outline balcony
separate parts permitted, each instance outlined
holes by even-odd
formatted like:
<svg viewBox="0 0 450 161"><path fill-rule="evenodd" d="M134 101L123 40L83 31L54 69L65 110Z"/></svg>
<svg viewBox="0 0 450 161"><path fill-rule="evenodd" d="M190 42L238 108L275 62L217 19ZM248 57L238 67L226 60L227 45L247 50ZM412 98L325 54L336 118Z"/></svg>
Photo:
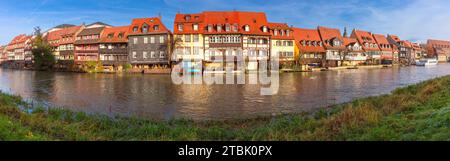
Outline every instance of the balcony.
<svg viewBox="0 0 450 161"><path fill-rule="evenodd" d="M342 60L340 55L331 54L327 54L326 56L326 60Z"/></svg>
<svg viewBox="0 0 450 161"><path fill-rule="evenodd" d="M357 56L351 55L347 55L349 56L345 56L345 60L350 61L366 61L367 59L367 57L366 56L358 55Z"/></svg>

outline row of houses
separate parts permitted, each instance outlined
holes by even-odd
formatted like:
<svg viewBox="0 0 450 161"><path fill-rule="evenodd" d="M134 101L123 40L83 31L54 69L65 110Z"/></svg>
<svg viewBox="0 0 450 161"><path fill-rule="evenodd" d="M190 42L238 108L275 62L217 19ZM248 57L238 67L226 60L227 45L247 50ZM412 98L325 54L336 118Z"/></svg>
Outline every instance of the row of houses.
<svg viewBox="0 0 450 161"><path fill-rule="evenodd" d="M395 35L386 35L355 29L348 36L345 30L343 35L339 29L319 26L313 29L299 28L283 23L268 22L265 12L224 11L206 11L201 13L185 14L179 13L175 15L173 30L171 31L162 23L160 17L133 19L130 25L116 27L100 22L87 25L61 25L51 29L44 33L45 40L52 46L53 52L58 61L57 67L64 68L70 63L80 66L89 61L100 61L105 70L120 71L127 64L131 65L132 69L138 72L155 69L169 69L175 64L179 64L185 68L193 68L198 67L222 70L244 68L248 70L257 70L263 61L276 57L280 59L280 69L290 69L301 66L301 70L309 70L313 68L384 64L413 64L416 60L426 57L438 57L440 61L449 61L450 41L429 40L427 44L422 45L401 39ZM0 61L14 62L13 64L24 65L32 63L31 44L34 36L18 35L6 46L1 47ZM238 67L243 63L246 67Z"/></svg>

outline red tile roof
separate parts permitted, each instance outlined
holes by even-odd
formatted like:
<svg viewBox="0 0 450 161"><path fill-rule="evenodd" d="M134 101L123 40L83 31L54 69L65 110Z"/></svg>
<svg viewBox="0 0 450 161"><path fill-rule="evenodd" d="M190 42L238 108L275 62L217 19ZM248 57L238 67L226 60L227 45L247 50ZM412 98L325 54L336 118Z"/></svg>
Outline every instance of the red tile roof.
<svg viewBox="0 0 450 161"><path fill-rule="evenodd" d="M343 42L343 38L339 29L330 28L326 27L323 27L319 26L318 29L319 32L322 40L324 42L328 41L327 40L331 42L332 40L337 39ZM325 48L330 49L335 49L344 50L345 48L345 46L336 47L331 45L331 44L324 43Z"/></svg>
<svg viewBox="0 0 450 161"><path fill-rule="evenodd" d="M406 40L404 41L400 41L401 44L404 44L402 45L408 48L412 48L412 43Z"/></svg>
<svg viewBox="0 0 450 161"><path fill-rule="evenodd" d="M19 35L13 38L13 40L8 44L7 49L8 50L13 50L19 48L24 48L25 46L26 41L32 38L32 36L28 36L24 34L20 34L22 35ZM17 45L16 44L20 46L15 46L13 45Z"/></svg>
<svg viewBox="0 0 450 161"><path fill-rule="evenodd" d="M293 32L292 28L287 25L289 24L283 23L270 23L269 21L268 25L269 31L270 32L272 36L270 37L273 39L293 40L294 40ZM290 32L288 36L286 33L283 35L280 34L281 29L282 30L285 32L288 31ZM276 29L278 31L277 35L274 34L275 32Z"/></svg>
<svg viewBox="0 0 450 161"><path fill-rule="evenodd" d="M355 38L344 37L343 40L344 40L343 43L344 41L344 46L347 47L350 45L354 45L354 44L358 43L357 39ZM364 50L353 50L352 48L352 51L361 52Z"/></svg>
<svg viewBox="0 0 450 161"><path fill-rule="evenodd" d="M100 42L107 43L127 43L128 41L127 37L128 35L129 26L124 26L120 27L117 27L105 28L102 33L101 35Z"/></svg>
<svg viewBox="0 0 450 161"><path fill-rule="evenodd" d="M379 48L383 51L391 51L392 53L392 47L391 45L385 36L380 34L373 34L373 36L378 45Z"/></svg>
<svg viewBox="0 0 450 161"><path fill-rule="evenodd" d="M170 32L158 17L153 17L151 18L141 18L133 19L131 24L129 27L128 31L128 35L134 35L149 34L166 33L170 33ZM148 25L148 31L147 33L143 33L143 28L144 24ZM139 29L135 32L133 32L134 27L135 28ZM155 26L158 26L158 29L155 28Z"/></svg>
<svg viewBox="0 0 450 161"><path fill-rule="evenodd" d="M388 37L390 37L397 42L401 41L401 40L398 36L394 35L388 35Z"/></svg>
<svg viewBox="0 0 450 161"><path fill-rule="evenodd" d="M320 37L320 35L317 29L307 29L297 28L293 28L294 34L295 42L300 52L325 52L325 48L322 46L316 45L318 46L312 46L314 45L308 46L309 45L303 46L301 42L304 41L313 41L322 43L322 41Z"/></svg>
<svg viewBox="0 0 450 161"><path fill-rule="evenodd" d="M204 31L204 14L200 13L201 14L176 14L174 24L174 34L202 34ZM178 31L178 24L183 24L183 31ZM194 30L193 26L194 24L198 24L198 30ZM185 17L190 17L190 19L189 19Z"/></svg>
<svg viewBox="0 0 450 161"><path fill-rule="evenodd" d="M377 47L370 47L370 44L369 47L366 47L365 43L373 44L377 44L373 36L372 37L372 33L366 31L358 30L354 29L352 33L352 38L356 38L358 41L362 46L365 52L366 51L379 51L381 50Z"/></svg>
<svg viewBox="0 0 450 161"><path fill-rule="evenodd" d="M75 39L75 35L81 28L81 26L72 26L74 27L69 27L54 31L48 33L47 36L47 41L49 41L50 45L54 46L58 46L63 44L67 44L74 43ZM63 37L72 37L69 39L63 39ZM57 40L59 40L59 42L53 42Z"/></svg>
<svg viewBox="0 0 450 161"><path fill-rule="evenodd" d="M257 35L261 35L270 36L270 32L263 32L263 26L268 26L267 19L265 13L261 12L254 12L232 11L205 11L205 12L194 14L177 14L175 18L174 25L174 34L189 34L193 33L214 34L220 33L221 34L240 34ZM229 24L231 29L234 25L237 25L237 31L232 29L228 33L225 29L225 25ZM193 24L198 24L199 26L198 31L193 30ZM181 31L178 30L178 25L183 25L183 30ZM250 30L247 33L244 29L247 24ZM218 31L217 28L218 25L223 26L221 31ZM207 31L209 25L213 27L211 32Z"/></svg>
<svg viewBox="0 0 450 161"><path fill-rule="evenodd" d="M421 50L422 48L421 49L420 44L416 43L411 43L412 48L415 50Z"/></svg>

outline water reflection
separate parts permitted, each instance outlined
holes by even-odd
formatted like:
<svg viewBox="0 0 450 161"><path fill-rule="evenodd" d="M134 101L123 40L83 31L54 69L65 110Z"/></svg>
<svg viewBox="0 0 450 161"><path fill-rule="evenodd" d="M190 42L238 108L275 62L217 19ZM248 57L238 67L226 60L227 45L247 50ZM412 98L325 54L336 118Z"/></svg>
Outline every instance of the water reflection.
<svg viewBox="0 0 450 161"><path fill-rule="evenodd" d="M198 120L209 119L218 119L249 118L277 114L307 111L349 101L358 98L389 93L393 89L436 77L450 74L450 64L442 64L436 67L411 67L379 69L368 69L346 70L310 73L288 73L280 75L280 89L278 95L270 96L260 96L260 85L174 85L169 75L99 74L62 73L25 71L0 69L0 90L16 94L42 102L79 111L112 115L134 116L155 119L189 118Z"/></svg>

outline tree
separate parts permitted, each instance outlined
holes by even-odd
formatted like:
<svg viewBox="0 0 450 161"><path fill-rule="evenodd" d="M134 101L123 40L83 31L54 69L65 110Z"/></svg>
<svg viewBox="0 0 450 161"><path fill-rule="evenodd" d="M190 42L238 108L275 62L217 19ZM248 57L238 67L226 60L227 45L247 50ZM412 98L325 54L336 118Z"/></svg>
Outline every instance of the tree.
<svg viewBox="0 0 450 161"><path fill-rule="evenodd" d="M47 70L52 68L55 63L55 58L53 54L52 53L52 49L50 45L45 41L42 35L40 27L35 27L34 30L34 36L32 52L34 59L34 68L38 70Z"/></svg>

